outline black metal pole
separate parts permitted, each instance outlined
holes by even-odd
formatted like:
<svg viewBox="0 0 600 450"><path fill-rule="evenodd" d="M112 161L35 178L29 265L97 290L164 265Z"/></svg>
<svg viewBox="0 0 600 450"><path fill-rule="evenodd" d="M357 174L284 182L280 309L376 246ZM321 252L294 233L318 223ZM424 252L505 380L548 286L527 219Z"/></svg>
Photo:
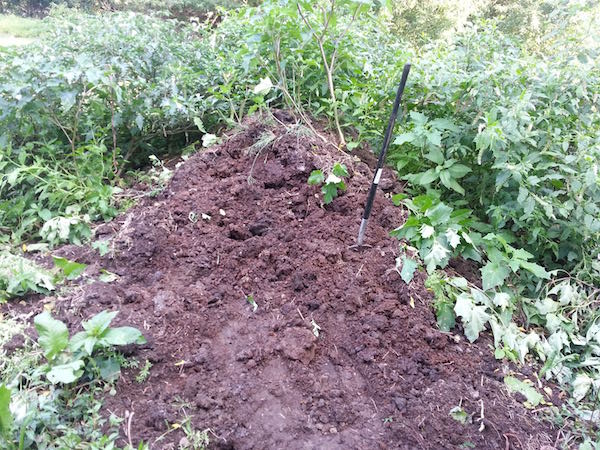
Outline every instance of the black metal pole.
<svg viewBox="0 0 600 450"><path fill-rule="evenodd" d="M385 133L382 148L378 160L375 173L373 179L367 198L357 240L357 245L362 246L373 203L380 179L384 162L391 138L403 93L411 66L408 62L404 67L400 83L398 88L391 115Z"/></svg>

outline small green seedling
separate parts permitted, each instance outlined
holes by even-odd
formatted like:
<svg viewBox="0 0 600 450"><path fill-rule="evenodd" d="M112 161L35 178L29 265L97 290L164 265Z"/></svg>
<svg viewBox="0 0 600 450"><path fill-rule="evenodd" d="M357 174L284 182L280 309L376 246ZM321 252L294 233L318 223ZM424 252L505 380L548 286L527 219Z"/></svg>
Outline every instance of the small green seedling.
<svg viewBox="0 0 600 450"><path fill-rule="evenodd" d="M92 248L93 248L99 252L100 256L104 256L110 252L109 246L110 240L98 240L93 242L92 243Z"/></svg>
<svg viewBox="0 0 600 450"><path fill-rule="evenodd" d="M311 322L312 327L312 331L316 338L317 337L318 339L320 332L321 328L313 319Z"/></svg>
<svg viewBox="0 0 600 450"><path fill-rule="evenodd" d="M347 168L344 164L336 162L326 179L322 170L316 170L312 171L308 179L308 185L322 185L323 200L324 204L329 204L337 197L340 191L346 191L346 185L342 178L348 177L349 175Z"/></svg>
<svg viewBox="0 0 600 450"><path fill-rule="evenodd" d="M152 366L152 363L148 360L146 359L144 366L140 369L140 371L136 377L136 382L138 383L142 383L147 380L150 374L150 370Z"/></svg>
<svg viewBox="0 0 600 450"><path fill-rule="evenodd" d="M78 278L84 272L87 267L87 265L73 261L68 260L62 257L53 256L53 259L55 266L62 270L63 273L67 280L74 280Z"/></svg>
<svg viewBox="0 0 600 450"><path fill-rule="evenodd" d="M466 424L466 423L470 422L470 417L468 413L462 408L463 407L459 405L454 407L450 410L449 415L456 421L462 424Z"/></svg>
<svg viewBox="0 0 600 450"><path fill-rule="evenodd" d="M258 309L258 305L255 300L252 294L249 295L245 297L248 303L252 306L254 313Z"/></svg>
<svg viewBox="0 0 600 450"><path fill-rule="evenodd" d="M100 269L100 274L98 278L100 282L108 283L112 282L118 279L118 277L116 274L105 269Z"/></svg>

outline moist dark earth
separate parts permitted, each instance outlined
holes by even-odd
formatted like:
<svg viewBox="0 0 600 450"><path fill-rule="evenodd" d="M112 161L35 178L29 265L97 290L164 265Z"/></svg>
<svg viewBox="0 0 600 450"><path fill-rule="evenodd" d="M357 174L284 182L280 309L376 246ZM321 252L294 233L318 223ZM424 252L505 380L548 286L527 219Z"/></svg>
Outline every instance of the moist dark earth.
<svg viewBox="0 0 600 450"><path fill-rule="evenodd" d="M132 358L153 363L148 380L140 384L134 380L137 370L126 370L117 384L117 395L106 399L103 414L132 412L129 437L124 423L120 443L145 441L154 449L177 449L183 436L181 429L165 433L183 419L182 402L196 430L210 429L210 448L243 450L258 449L541 449L553 441L553 429L522 407L521 400L507 393L502 382L507 368L493 358L489 338L471 345L460 333L442 333L437 329L429 292L423 286L425 275L419 272L408 286L393 267L402 247L388 232L402 223L406 213L386 197L402 188L392 173L385 170L367 234L367 248L352 250L373 168L283 117L279 125L265 118L251 120L222 144L194 155L177 169L170 183L157 197L145 199L118 219L96 229L96 239L111 239L112 252L101 258L94 251L68 246L58 253L89 264L88 279L101 267L120 275L114 283L82 283L56 302L56 311L75 331L80 321L103 309L121 311L114 323L139 327L149 343L130 349ZM328 205L323 205L319 187L306 184L311 170L331 167L337 160L347 165L350 173L346 191ZM463 425L448 413L459 404L471 416ZM248 298L252 296L258 307L255 312Z"/></svg>

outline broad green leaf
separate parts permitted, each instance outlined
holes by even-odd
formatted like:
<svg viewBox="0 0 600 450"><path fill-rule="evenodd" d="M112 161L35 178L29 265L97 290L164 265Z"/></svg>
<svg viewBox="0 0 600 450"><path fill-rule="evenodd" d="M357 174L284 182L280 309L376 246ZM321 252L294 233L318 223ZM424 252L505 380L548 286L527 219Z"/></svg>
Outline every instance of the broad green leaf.
<svg viewBox="0 0 600 450"><path fill-rule="evenodd" d="M540 336L536 332L532 331L529 334L525 335L521 333L518 339L518 341L515 351L516 349L520 361L523 365L525 357L529 352L530 349L536 347L534 346L540 342Z"/></svg>
<svg viewBox="0 0 600 450"><path fill-rule="evenodd" d="M456 132L460 131L460 128L456 125L450 120L446 118L437 118L431 121L430 122L430 126L439 130L446 130Z"/></svg>
<svg viewBox="0 0 600 450"><path fill-rule="evenodd" d="M392 202L393 202L395 206L400 206L398 205L402 204L402 201L407 198L407 195L402 193L397 193L399 194L394 194L392 197Z"/></svg>
<svg viewBox="0 0 600 450"><path fill-rule="evenodd" d="M504 378L504 382L510 392L518 392L525 396L529 405L525 405L530 407L534 407L538 406L543 399L543 396L530 384L511 376L507 376Z"/></svg>
<svg viewBox="0 0 600 450"><path fill-rule="evenodd" d="M332 173L338 177L342 178L343 177L348 177L349 175L347 168L344 164L338 163L336 162L333 167L332 169Z"/></svg>
<svg viewBox="0 0 600 450"><path fill-rule="evenodd" d="M467 289L468 285L468 281L465 278L461 277L453 277L448 280L448 283L453 286L460 289Z"/></svg>
<svg viewBox="0 0 600 450"><path fill-rule="evenodd" d="M473 308L469 322L467 324L463 324L464 331L466 336L470 342L474 342L479 336L480 332L485 329L485 325L491 316L486 312L486 307L478 305Z"/></svg>
<svg viewBox="0 0 600 450"><path fill-rule="evenodd" d="M429 152L425 155L426 158L437 164L442 164L444 161L444 155L442 150L438 147L431 147Z"/></svg>
<svg viewBox="0 0 600 450"><path fill-rule="evenodd" d="M502 285L510 273L510 269L505 265L498 262L489 261L484 267L480 269L482 276L482 286L484 290L488 290L498 286Z"/></svg>
<svg viewBox="0 0 600 450"><path fill-rule="evenodd" d="M429 238L434 235L435 230L432 226L425 224L424 223L420 229L420 232L421 236L425 239Z"/></svg>
<svg viewBox="0 0 600 450"><path fill-rule="evenodd" d="M326 184L322 186L323 200L325 204L328 204L332 202L334 198L338 197L338 185L334 183L326 183Z"/></svg>
<svg viewBox="0 0 600 450"><path fill-rule="evenodd" d="M427 122L428 119L426 115L420 112L416 111L411 111L409 114L413 122L418 126L424 126Z"/></svg>
<svg viewBox="0 0 600 450"><path fill-rule="evenodd" d="M436 316L437 322L439 329L443 331L448 332L454 328L456 323L456 316L452 304L448 302L443 302L437 306L436 311Z"/></svg>
<svg viewBox="0 0 600 450"><path fill-rule="evenodd" d="M394 144L399 145L403 145L404 143L411 142L415 139L415 137L414 133L410 132L406 133L405 133L398 135L394 141Z"/></svg>
<svg viewBox="0 0 600 450"><path fill-rule="evenodd" d="M215 134L207 133L202 136L202 145L205 149L206 148L210 147L218 142L218 138Z"/></svg>
<svg viewBox="0 0 600 450"><path fill-rule="evenodd" d="M510 295L506 293L500 292L501 293L496 293L493 298L493 301L494 305L503 309L509 306L510 302Z"/></svg>
<svg viewBox="0 0 600 450"><path fill-rule="evenodd" d="M74 90L72 91L64 91L60 94L61 106L64 112L66 112L72 108L75 105L78 92Z"/></svg>
<svg viewBox="0 0 600 450"><path fill-rule="evenodd" d="M522 261L518 264L524 269L527 270L535 275L536 277L544 279L550 279L550 275L545 269L545 268L537 264L530 262Z"/></svg>
<svg viewBox="0 0 600 450"><path fill-rule="evenodd" d="M412 281L415 272L419 264L413 259L409 258L404 255L402 258L402 268L400 274L403 281L408 284Z"/></svg>
<svg viewBox="0 0 600 450"><path fill-rule="evenodd" d="M11 390L7 388L3 383L0 387L0 434L8 439L10 435L12 430L13 418L10 410L11 394Z"/></svg>
<svg viewBox="0 0 600 450"><path fill-rule="evenodd" d="M446 188L451 189L463 195L466 194L464 190L460 185L452 176L448 170L442 170L439 174L439 178L442 183Z"/></svg>
<svg viewBox="0 0 600 450"><path fill-rule="evenodd" d="M325 179L323 172L320 170L313 170L310 175L308 179L308 184L311 185L319 185L323 183Z"/></svg>
<svg viewBox="0 0 600 450"><path fill-rule="evenodd" d="M68 260L61 257L53 256L54 264L62 270L65 276L69 280L73 280L79 277L86 269L87 265Z"/></svg>
<svg viewBox="0 0 600 450"><path fill-rule="evenodd" d="M120 366L118 362L115 358L102 358L95 361L100 371L100 375L102 379L108 382L112 382L116 381L119 377L120 373Z"/></svg>
<svg viewBox="0 0 600 450"><path fill-rule="evenodd" d="M446 224L450 219L451 214L453 210L448 206L443 203L439 203L436 205L431 207L426 211L425 215L430 219L431 223L434 227L437 225Z"/></svg>
<svg viewBox="0 0 600 450"><path fill-rule="evenodd" d="M325 180L326 185L327 184L331 184L336 185L342 181L342 179L334 173L332 171L327 177Z"/></svg>
<svg viewBox="0 0 600 450"><path fill-rule="evenodd" d="M460 237L454 229L449 228L446 232L445 235L447 239L450 246L454 249L460 244Z"/></svg>
<svg viewBox="0 0 600 450"><path fill-rule="evenodd" d="M586 396L590 389L592 385L593 380L585 373L579 373L573 382L573 398L577 401L581 401Z"/></svg>
<svg viewBox="0 0 600 450"><path fill-rule="evenodd" d="M50 361L52 360L66 348L68 344L69 334L66 325L62 322L53 318L49 312L45 311L34 318L34 324L39 336L38 343L44 351L45 357Z"/></svg>
<svg viewBox="0 0 600 450"><path fill-rule="evenodd" d="M428 253L423 257L423 261L424 261L426 265L427 271L430 275L437 267L445 267L448 261L450 253L448 249L437 239L436 239Z"/></svg>
<svg viewBox="0 0 600 450"><path fill-rule="evenodd" d="M83 373L84 362L81 360L75 360L65 364L52 366L50 370L46 375L48 379L52 384L56 384L60 383L67 384L74 382L80 378Z"/></svg>
<svg viewBox="0 0 600 450"><path fill-rule="evenodd" d="M426 133L427 140L431 143L430 144L437 147L441 146L441 140L442 136L439 132L435 130L432 130ZM442 158L442 162L438 162L440 165L443 161L443 155ZM436 162L438 161L433 161Z"/></svg>
<svg viewBox="0 0 600 450"><path fill-rule="evenodd" d="M88 334L87 330L76 334L70 339L69 343L69 347L72 352L78 352L82 347L87 355L92 355L95 346L98 341L98 337Z"/></svg>
<svg viewBox="0 0 600 450"><path fill-rule="evenodd" d="M426 185L430 184L438 178L438 174L432 169L430 169L426 171L412 176L412 179L414 183L425 186Z"/></svg>
<svg viewBox="0 0 600 450"><path fill-rule="evenodd" d="M413 205L421 211L424 212L430 209L433 205L436 200L433 196L429 195L421 195L414 197L412 200Z"/></svg>
<svg viewBox="0 0 600 450"><path fill-rule="evenodd" d="M464 165L460 164L454 164L447 169L453 179L459 179L463 177L467 174L471 172L470 168Z"/></svg>
<svg viewBox="0 0 600 450"><path fill-rule="evenodd" d="M200 132L201 131L202 133L206 133L206 131L202 121L199 117L194 117L193 121L196 126Z"/></svg>
<svg viewBox="0 0 600 450"><path fill-rule="evenodd" d="M258 95L262 95L263 96L269 93L269 92L273 87L273 86L272 82L268 76L263 78L262 78L258 84L253 88L253 93Z"/></svg>
<svg viewBox="0 0 600 450"><path fill-rule="evenodd" d="M82 322L82 327L87 331L90 336L100 337L107 330L111 322L118 313L118 311L109 312L105 310L97 314L87 321Z"/></svg>
<svg viewBox="0 0 600 450"><path fill-rule="evenodd" d="M109 345L119 346L131 344L144 344L146 340L142 334L138 329L131 327L126 326L122 327L113 328L109 329L103 336L102 341L103 342Z"/></svg>
<svg viewBox="0 0 600 450"><path fill-rule="evenodd" d="M457 316L461 317L465 334L470 342L474 342L479 336L479 333L485 329L485 325L490 318L490 316L486 311L486 307L484 306L474 304L472 299L467 293L462 293L457 297L454 309Z"/></svg>

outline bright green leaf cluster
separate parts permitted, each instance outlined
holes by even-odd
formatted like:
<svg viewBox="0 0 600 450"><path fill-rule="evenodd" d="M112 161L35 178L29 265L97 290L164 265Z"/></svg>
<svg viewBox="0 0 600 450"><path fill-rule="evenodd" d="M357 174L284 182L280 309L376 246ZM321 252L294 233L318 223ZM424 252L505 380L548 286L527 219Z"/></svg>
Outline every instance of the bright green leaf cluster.
<svg viewBox="0 0 600 450"><path fill-rule="evenodd" d="M346 191L346 185L343 178L350 177L347 168L343 163L336 162L333 166L329 174L326 179L322 170L317 169L312 171L308 179L308 185L322 185L323 203L328 204L332 202L339 194L339 191Z"/></svg>
<svg viewBox="0 0 600 450"><path fill-rule="evenodd" d="M114 381L120 372L120 366L118 360L111 354L110 350L115 347L131 344L142 344L146 342L140 331L131 327L125 327L111 328L110 323L118 313L103 311L87 321L82 322L83 331L76 334L69 339L69 331L64 323L52 317L50 313L44 312L36 316L34 320L35 327L39 335L38 343L42 348L48 363L44 370L49 381L54 384L61 383L68 384L77 381L85 372L89 372L91 377L100 376L103 380Z"/></svg>

